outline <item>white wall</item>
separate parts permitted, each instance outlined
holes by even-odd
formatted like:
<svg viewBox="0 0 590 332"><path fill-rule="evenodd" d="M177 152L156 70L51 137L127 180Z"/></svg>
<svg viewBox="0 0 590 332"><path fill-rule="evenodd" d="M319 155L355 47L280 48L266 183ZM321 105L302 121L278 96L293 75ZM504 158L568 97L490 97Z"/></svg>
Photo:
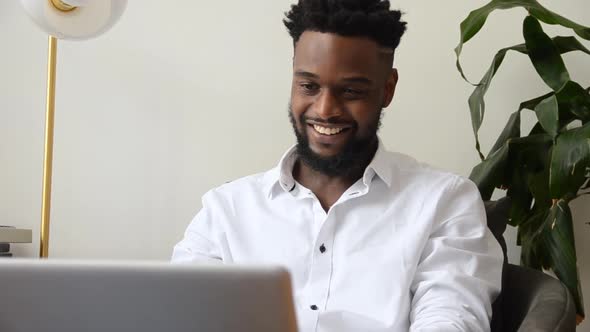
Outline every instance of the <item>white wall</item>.
<svg viewBox="0 0 590 332"><path fill-rule="evenodd" d="M50 256L72 258L167 259L189 221L200 207L200 196L212 186L273 167L284 150L294 142L286 114L289 94L292 47L281 20L292 0L169 1L164 9L162 0L131 1L121 22L108 34L87 42L59 42L59 48L53 203ZM453 50L458 40L458 25L470 10L487 2L482 0L436 1L399 0L393 6L404 10L410 27L398 51L396 65L401 73L396 98L387 111L381 135L387 147L466 176L477 161L466 102L471 90L455 71ZM0 0L0 223L33 229L36 239L39 231L44 119L46 36L27 18L17 1ZM489 111L481 135L484 147L489 148L518 102L546 91L526 57L509 54L486 99ZM514 10L492 14L483 32L465 47L463 62L469 77L478 81L497 49L523 41L519 33L524 11ZM590 298L590 247L583 242L590 240L588 199L575 204L578 257L586 299ZM581 23L590 24L590 5L587 0L544 0L543 4ZM588 58L576 53L565 57L573 78L586 86L590 85ZM18 256L36 256L38 243L12 246ZM518 248L511 248L511 259L518 260ZM590 331L589 322L579 330ZM549 28L553 32L566 30Z"/></svg>

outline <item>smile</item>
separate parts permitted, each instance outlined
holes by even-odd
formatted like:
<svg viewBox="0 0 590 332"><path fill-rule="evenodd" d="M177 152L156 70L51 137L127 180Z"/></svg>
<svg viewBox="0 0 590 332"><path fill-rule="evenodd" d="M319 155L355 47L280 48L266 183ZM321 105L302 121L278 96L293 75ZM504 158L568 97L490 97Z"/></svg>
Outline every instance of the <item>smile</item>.
<svg viewBox="0 0 590 332"><path fill-rule="evenodd" d="M332 128L324 127L317 125L313 125L313 128L319 133L325 135L334 135L339 133L343 131L344 128Z"/></svg>
<svg viewBox="0 0 590 332"><path fill-rule="evenodd" d="M342 127L338 128L325 127L315 124L312 125L312 126L316 132L317 132L323 135L327 135L329 136L338 134L347 129Z"/></svg>

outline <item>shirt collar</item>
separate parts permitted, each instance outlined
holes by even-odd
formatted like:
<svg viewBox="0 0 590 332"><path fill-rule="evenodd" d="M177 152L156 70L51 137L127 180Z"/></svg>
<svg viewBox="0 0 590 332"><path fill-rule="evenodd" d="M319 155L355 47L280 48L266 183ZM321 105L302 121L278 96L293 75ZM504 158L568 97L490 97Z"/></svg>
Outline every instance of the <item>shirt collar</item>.
<svg viewBox="0 0 590 332"><path fill-rule="evenodd" d="M277 191L281 189L286 192L294 190L296 183L292 175L292 171L296 160L296 146L292 145L282 156L277 166L265 174L263 181L263 185L264 191L271 200L275 196Z"/></svg>
<svg viewBox="0 0 590 332"><path fill-rule="evenodd" d="M292 174L293 167L297 159L296 146L292 145L284 154L276 167L268 172L264 178L264 189L268 197L272 199L276 196L278 190L282 190L285 192L290 192L294 190L296 186L296 182ZM387 157L388 152L379 138L378 148L372 160L365 170L362 179L363 183L368 187L376 174L389 188L392 182L392 166Z"/></svg>
<svg viewBox="0 0 590 332"><path fill-rule="evenodd" d="M374 175L375 174L389 187L390 187L392 183L392 179L393 165L392 160L388 156L389 154L382 142L379 138L378 148L371 162L367 167L363 176L363 180L367 186L368 186ZM374 172L373 175L369 174Z"/></svg>

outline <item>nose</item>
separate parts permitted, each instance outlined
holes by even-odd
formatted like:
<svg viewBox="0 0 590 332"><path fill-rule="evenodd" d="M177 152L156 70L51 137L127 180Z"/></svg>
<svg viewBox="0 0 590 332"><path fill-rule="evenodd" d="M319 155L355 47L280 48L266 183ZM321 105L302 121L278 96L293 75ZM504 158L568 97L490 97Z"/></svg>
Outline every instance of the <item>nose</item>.
<svg viewBox="0 0 590 332"><path fill-rule="evenodd" d="M328 89L323 89L320 93L314 103L314 110L318 117L326 120L331 118L338 117L342 114L341 108L339 103L333 92Z"/></svg>

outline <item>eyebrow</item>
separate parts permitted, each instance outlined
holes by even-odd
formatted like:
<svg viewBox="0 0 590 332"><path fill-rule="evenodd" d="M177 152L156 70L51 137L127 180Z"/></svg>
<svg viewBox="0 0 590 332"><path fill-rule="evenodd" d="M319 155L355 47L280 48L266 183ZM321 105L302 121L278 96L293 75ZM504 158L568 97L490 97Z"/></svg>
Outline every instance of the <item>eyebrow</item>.
<svg viewBox="0 0 590 332"><path fill-rule="evenodd" d="M373 81L365 77L360 76L356 76L354 77L349 77L342 79L343 82L352 83L359 83L367 85L372 85ZM301 70L296 70L294 74L295 76L308 78L315 79L319 79L319 76L310 72L308 72Z"/></svg>
<svg viewBox="0 0 590 332"><path fill-rule="evenodd" d="M318 75L308 72L302 70L298 70L293 74L296 76L309 78L318 79L319 77Z"/></svg>

